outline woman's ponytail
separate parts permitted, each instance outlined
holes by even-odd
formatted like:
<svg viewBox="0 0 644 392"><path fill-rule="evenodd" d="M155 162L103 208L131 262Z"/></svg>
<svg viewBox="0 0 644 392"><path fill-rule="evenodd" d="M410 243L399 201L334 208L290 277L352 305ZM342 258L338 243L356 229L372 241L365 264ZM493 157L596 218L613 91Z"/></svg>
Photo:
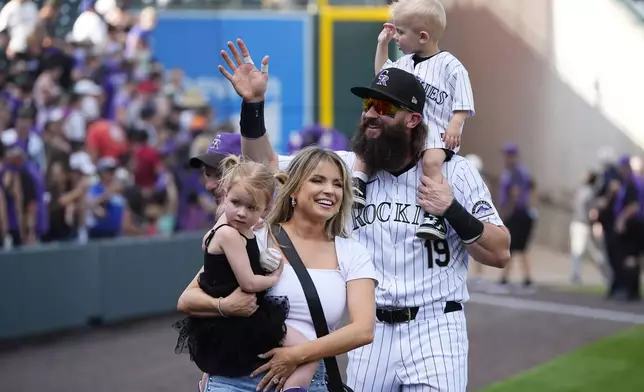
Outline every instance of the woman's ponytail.
<svg viewBox="0 0 644 392"><path fill-rule="evenodd" d="M240 158L234 155L229 155L222 160L219 165L222 173L222 177L225 177L228 172L238 166L241 162Z"/></svg>
<svg viewBox="0 0 644 392"><path fill-rule="evenodd" d="M280 185L284 185L287 181L288 179L288 175L286 172L282 171L276 171L278 172L274 173L274 177Z"/></svg>

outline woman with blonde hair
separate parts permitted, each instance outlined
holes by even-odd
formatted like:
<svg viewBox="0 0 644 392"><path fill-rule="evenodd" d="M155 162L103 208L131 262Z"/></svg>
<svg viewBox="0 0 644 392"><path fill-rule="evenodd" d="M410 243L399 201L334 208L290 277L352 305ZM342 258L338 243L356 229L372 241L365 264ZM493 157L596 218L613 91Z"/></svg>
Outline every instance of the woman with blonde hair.
<svg viewBox="0 0 644 392"><path fill-rule="evenodd" d="M266 361L249 376L230 377L210 373L202 379L201 390L212 392L235 391L253 391L268 388L282 389L289 378L299 366L309 363L319 364L310 384L293 390L317 392L327 391L322 359L336 356L370 343L373 338L375 319L375 273L369 251L350 237L351 189L351 176L346 166L336 153L315 147L309 147L299 152L290 163L285 173L284 182L278 193L272 210L267 219L266 226L254 232L260 251L270 248L280 249L284 269L275 285L268 292L268 296L288 298L289 310L285 323L287 327L298 331L308 340L301 344L285 347L276 347L261 356ZM275 239L284 235L288 237L310 277L318 294L330 334L321 337L317 335L305 293L293 266L296 262L285 255L290 251ZM200 288L197 275L179 299L179 310L194 315L212 312L218 302ZM344 311L348 309L349 321L345 326L338 328Z"/></svg>

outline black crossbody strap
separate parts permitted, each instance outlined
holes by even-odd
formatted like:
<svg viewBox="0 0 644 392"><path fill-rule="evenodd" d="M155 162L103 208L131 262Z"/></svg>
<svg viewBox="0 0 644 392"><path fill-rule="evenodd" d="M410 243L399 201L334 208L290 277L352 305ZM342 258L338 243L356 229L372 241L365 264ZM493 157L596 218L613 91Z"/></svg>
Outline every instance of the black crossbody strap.
<svg viewBox="0 0 644 392"><path fill-rule="evenodd" d="M329 334L328 327L322 306L314 283L285 230L280 226L274 225L272 229L275 238L301 283L308 305L317 336L322 337ZM343 391L344 389L337 361L335 357L328 357L324 359L330 391Z"/></svg>

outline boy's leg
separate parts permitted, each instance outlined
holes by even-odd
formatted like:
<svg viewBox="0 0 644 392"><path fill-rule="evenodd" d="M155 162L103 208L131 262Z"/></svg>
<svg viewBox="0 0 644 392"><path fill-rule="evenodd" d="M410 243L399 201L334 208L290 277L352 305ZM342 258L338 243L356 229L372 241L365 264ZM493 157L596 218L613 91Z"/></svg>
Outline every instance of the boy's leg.
<svg viewBox="0 0 644 392"><path fill-rule="evenodd" d="M319 366L319 361L315 361L298 366L291 376L289 376L284 385L283 389L285 392L292 388L301 388L299 389L293 389L293 391L300 391L308 389ZM285 347L295 346L306 342L309 340L297 330L288 326L284 344Z"/></svg>
<svg viewBox="0 0 644 392"><path fill-rule="evenodd" d="M446 226L443 217L437 217L425 212L421 223L416 232L416 236L425 240L441 240L446 238ZM423 174L435 181L439 182L443 181L441 169L443 163L447 157L446 153L443 149L437 148L431 148L424 151L422 161Z"/></svg>
<svg viewBox="0 0 644 392"><path fill-rule="evenodd" d="M354 208L364 208L366 204L366 192L367 182L369 177L368 173L369 171L365 163L358 157L356 157L353 170L353 184Z"/></svg>

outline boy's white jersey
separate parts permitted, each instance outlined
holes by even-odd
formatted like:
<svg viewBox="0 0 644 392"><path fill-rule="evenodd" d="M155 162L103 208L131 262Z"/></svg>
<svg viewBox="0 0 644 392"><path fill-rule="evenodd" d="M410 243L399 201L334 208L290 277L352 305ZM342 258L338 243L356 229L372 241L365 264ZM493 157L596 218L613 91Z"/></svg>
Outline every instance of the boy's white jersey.
<svg viewBox="0 0 644 392"><path fill-rule="evenodd" d="M449 52L442 51L432 56L421 60L415 63L413 54L403 56L394 62L389 60L383 65L382 69L394 67L414 74L422 84L426 94L426 102L423 115L424 121L428 128L429 134L427 148L443 148L444 146L440 136L445 133L454 111L468 111L470 117L475 114L473 94L467 70L457 58ZM458 146L453 152L459 152Z"/></svg>

